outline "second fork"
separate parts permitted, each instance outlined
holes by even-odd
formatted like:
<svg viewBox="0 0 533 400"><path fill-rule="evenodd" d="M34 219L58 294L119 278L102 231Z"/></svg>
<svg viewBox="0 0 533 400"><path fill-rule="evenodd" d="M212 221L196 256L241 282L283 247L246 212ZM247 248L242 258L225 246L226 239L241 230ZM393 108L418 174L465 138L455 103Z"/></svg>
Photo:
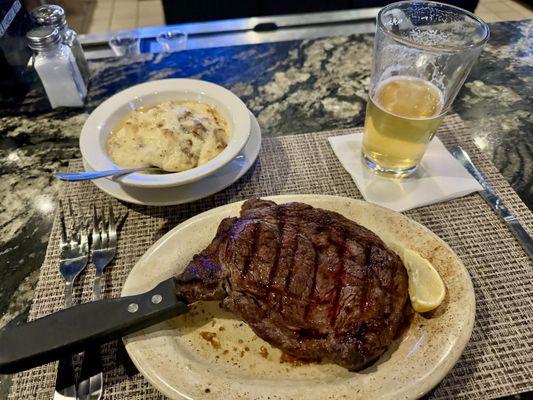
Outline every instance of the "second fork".
<svg viewBox="0 0 533 400"><path fill-rule="evenodd" d="M101 212L101 218L98 218L98 214L93 204L93 220L92 243L91 251L92 261L96 268L95 276L93 286L93 300L98 300L102 298L102 280L104 271L107 265L109 265L115 256L116 252L117 240L116 221L111 203L109 203L109 217L106 221L105 212L103 206ZM101 398L103 391L103 379L100 350L99 345L85 351L80 374L80 382L78 388L78 398L81 400L97 400Z"/></svg>
<svg viewBox="0 0 533 400"><path fill-rule="evenodd" d="M93 288L93 300L98 300L101 298L102 286L102 278L105 267L112 261L116 253L117 238L116 223L111 202L109 204L109 217L106 222L104 209L102 206L101 215L101 219L98 219L96 208L93 204L93 221L92 244L91 254L96 270Z"/></svg>

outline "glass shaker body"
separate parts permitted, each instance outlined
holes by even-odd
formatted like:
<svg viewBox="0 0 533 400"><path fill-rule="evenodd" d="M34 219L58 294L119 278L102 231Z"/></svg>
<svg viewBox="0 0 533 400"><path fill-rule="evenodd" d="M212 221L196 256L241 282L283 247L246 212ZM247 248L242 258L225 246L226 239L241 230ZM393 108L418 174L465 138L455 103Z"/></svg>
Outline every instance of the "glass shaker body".
<svg viewBox="0 0 533 400"><path fill-rule="evenodd" d="M79 41L77 32L65 26L65 28L60 32L63 38L63 43L69 46L75 59L77 65L84 81L87 86L89 82L90 74L88 64L84 53L81 45Z"/></svg>
<svg viewBox="0 0 533 400"><path fill-rule="evenodd" d="M71 50L69 46L59 42L55 47L36 51L33 57L33 61L34 67L40 78L52 107L82 107L87 93L86 87Z"/></svg>

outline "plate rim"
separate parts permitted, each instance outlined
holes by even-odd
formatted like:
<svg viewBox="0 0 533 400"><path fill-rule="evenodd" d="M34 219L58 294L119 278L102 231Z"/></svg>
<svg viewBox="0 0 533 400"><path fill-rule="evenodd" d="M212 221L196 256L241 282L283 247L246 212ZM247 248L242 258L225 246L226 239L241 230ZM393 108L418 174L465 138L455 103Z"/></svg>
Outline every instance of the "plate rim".
<svg viewBox="0 0 533 400"><path fill-rule="evenodd" d="M454 348L460 350L449 354L432 367L442 367L435 370L429 375L423 377L419 382L419 390L404 397L406 399L418 399L437 386L449 373L462 355L472 335L476 314L476 300L474 287L470 274L462 261L449 244L424 225L401 213L386 208L379 205L362 200L341 196L320 194L282 194L284 195L260 196L261 199L270 200L280 204L295 201L304 202L311 200L328 200L345 201L369 205L383 211L395 214L408 220L426 233L437 238L444 246L448 250L454 255L457 262L457 267L461 268L465 275L471 302L468 306L473 310L465 326L463 335L459 336ZM156 241L139 259L131 269L121 291L121 296L135 294L127 292L127 282L132 272L138 265L143 263L161 246L175 234L189 225L218 213L227 207L241 205L247 200L241 200L216 207L198 214L180 223ZM157 380L145 369L140 361L132 353L125 335L122 341L131 360L146 380L160 392L172 399L180 399L193 400L193 398L169 388L162 380ZM175 398L177 393L182 398ZM386 397L393 399L397 397ZM397 393L391 393L389 396Z"/></svg>

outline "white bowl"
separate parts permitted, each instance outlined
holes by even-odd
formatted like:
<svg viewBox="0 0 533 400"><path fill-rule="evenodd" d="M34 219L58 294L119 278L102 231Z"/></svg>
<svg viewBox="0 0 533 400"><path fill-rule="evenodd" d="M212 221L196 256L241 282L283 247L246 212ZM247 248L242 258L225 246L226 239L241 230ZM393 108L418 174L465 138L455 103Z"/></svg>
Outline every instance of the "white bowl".
<svg viewBox="0 0 533 400"><path fill-rule="evenodd" d="M196 181L216 171L228 163L238 155L248 140L251 128L249 113L244 103L230 91L218 85L204 81L188 79L165 79L136 85L118 93L100 104L90 115L83 126L80 138L80 147L83 157L91 168L95 171L121 169L110 158L106 151L106 143L111 130L132 111L139 108L154 105L169 100L189 100L200 101L214 106L228 122L230 133L230 139L225 149L215 157L203 165L182 172L163 174L151 174L135 173L117 179L121 184L138 187L165 187L178 186Z"/></svg>

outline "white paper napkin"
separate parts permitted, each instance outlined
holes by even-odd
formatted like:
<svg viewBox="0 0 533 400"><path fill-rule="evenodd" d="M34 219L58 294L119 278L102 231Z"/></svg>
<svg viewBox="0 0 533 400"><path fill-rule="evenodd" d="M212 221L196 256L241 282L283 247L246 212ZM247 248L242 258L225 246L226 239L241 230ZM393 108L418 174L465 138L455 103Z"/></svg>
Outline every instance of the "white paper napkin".
<svg viewBox="0 0 533 400"><path fill-rule="evenodd" d="M391 179L376 174L369 169L361 156L362 134L349 134L351 135L337 136L328 138L333 150L343 166L352 177L365 200L399 212L464 196L468 194L483 189L480 185L448 151L436 136L429 145L418 169L411 176L401 179Z"/></svg>

